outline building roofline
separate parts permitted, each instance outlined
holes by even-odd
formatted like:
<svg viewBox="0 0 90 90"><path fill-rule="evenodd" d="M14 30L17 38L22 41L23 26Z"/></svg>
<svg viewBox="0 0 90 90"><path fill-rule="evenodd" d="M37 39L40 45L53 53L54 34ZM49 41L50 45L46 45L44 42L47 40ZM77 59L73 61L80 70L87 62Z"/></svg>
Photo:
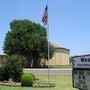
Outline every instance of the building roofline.
<svg viewBox="0 0 90 90"><path fill-rule="evenodd" d="M70 51L71 50L66 48L60 47L56 47L56 49L62 49Z"/></svg>
<svg viewBox="0 0 90 90"><path fill-rule="evenodd" d="M90 54L86 54L84 55L80 55L74 56L71 58L74 58L84 56L90 56Z"/></svg>

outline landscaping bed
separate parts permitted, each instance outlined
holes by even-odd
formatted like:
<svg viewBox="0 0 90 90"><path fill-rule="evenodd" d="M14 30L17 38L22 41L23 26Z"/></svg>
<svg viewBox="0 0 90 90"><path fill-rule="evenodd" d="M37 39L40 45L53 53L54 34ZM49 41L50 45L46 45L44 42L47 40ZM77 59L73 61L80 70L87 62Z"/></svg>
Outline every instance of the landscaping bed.
<svg viewBox="0 0 90 90"><path fill-rule="evenodd" d="M56 84L56 86L51 88L45 87L18 87L6 86L0 85L0 90L79 90L72 87L72 78L73 77L69 76L64 75L66 76L62 75L64 76L58 75L51 75L50 78L51 84L52 82ZM48 78L47 79L47 75L37 75L37 79L38 78L40 79L35 82L44 82L44 81L47 82ZM47 81L45 81L45 80L46 80Z"/></svg>
<svg viewBox="0 0 90 90"><path fill-rule="evenodd" d="M0 85L6 86L10 86L19 87L21 86L21 83L13 82L0 82Z"/></svg>
<svg viewBox="0 0 90 90"><path fill-rule="evenodd" d="M57 86L53 83L51 82L41 81L43 82L37 81L39 82L34 82L34 83L32 87L54 87ZM21 87L21 83L17 82L0 82L0 85L7 86L17 87Z"/></svg>

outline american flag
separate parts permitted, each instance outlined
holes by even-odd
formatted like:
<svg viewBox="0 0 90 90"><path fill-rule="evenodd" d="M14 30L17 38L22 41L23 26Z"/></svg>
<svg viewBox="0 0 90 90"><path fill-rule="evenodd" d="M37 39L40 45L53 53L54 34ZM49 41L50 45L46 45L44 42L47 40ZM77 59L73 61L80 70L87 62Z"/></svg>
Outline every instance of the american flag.
<svg viewBox="0 0 90 90"><path fill-rule="evenodd" d="M48 21L48 6L46 6L42 19L43 24L46 25L47 25Z"/></svg>

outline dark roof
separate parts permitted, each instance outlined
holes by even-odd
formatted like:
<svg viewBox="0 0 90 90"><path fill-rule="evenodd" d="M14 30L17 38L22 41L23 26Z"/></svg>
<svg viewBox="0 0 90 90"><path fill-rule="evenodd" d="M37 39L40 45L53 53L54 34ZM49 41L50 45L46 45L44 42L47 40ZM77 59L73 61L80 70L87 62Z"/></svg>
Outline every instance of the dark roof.
<svg viewBox="0 0 90 90"><path fill-rule="evenodd" d="M86 55L81 55L73 56L72 58L80 57L85 56L90 56L90 54L84 54Z"/></svg>

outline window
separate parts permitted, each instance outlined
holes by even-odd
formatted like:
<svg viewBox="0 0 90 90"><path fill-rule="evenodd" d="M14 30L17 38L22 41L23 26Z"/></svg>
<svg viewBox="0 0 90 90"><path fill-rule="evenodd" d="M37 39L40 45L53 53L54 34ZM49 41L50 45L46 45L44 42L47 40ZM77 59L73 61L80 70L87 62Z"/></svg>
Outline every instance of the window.
<svg viewBox="0 0 90 90"><path fill-rule="evenodd" d="M84 63L84 58L80 58L82 63L83 61Z"/></svg>

